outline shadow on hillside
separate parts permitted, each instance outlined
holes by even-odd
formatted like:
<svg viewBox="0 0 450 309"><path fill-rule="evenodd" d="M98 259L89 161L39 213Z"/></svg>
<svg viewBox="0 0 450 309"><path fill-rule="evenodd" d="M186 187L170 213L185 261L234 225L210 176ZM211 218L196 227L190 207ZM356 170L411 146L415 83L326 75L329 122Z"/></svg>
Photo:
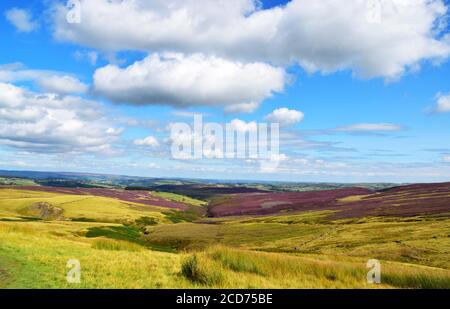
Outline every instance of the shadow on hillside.
<svg viewBox="0 0 450 309"><path fill-rule="evenodd" d="M139 229L135 227L131 226L108 226L104 227L94 227L88 228L88 232L84 235L89 238L103 237L112 239L117 240L126 241L140 245L152 250L166 252L174 252L172 248L166 246L153 244L147 242L141 239L141 235L142 235Z"/></svg>

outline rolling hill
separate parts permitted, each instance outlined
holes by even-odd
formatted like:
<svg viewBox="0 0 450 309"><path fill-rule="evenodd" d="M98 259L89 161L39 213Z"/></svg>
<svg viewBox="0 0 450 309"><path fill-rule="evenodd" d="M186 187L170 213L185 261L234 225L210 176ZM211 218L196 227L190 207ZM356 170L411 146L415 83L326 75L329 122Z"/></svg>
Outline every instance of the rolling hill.
<svg viewBox="0 0 450 309"><path fill-rule="evenodd" d="M363 188L348 188L303 192L268 191L255 188L243 188L219 184L178 186L176 192L169 192L169 187L159 191L113 189L105 188L78 188L35 186L0 186L0 287L41 288L330 288L450 288L450 183L437 184L417 184L378 190ZM366 264L369 259L379 259L382 264L382 284L371 285L366 282ZM68 259L77 259L81 262L82 279L80 284L70 284L65 280ZM194 199L196 189L201 199Z"/></svg>

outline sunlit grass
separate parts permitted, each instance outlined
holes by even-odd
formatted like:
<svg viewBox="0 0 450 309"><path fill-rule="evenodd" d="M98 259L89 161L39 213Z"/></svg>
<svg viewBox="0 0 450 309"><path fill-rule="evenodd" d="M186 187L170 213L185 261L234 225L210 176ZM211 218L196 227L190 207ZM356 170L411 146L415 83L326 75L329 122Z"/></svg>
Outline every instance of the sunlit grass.
<svg viewBox="0 0 450 309"><path fill-rule="evenodd" d="M96 238L78 237L70 233L70 230L84 227L78 223L74 223L77 227L68 227L69 234L62 236L57 236L53 234L55 226L49 223L39 223L46 226L47 230L42 229L33 232L19 225L23 223L0 223L0 268L5 269L10 279L0 283L1 287L38 288L139 288L186 287L190 286L189 282L178 275L180 271L180 256L176 254L156 252L144 248L130 242ZM66 280L67 269L66 264L69 259L78 259L81 264L81 284L69 284Z"/></svg>
<svg viewBox="0 0 450 309"><path fill-rule="evenodd" d="M162 198L186 204L193 206L206 206L206 202L183 195L167 192L153 191L152 194L156 196L162 197Z"/></svg>
<svg viewBox="0 0 450 309"><path fill-rule="evenodd" d="M97 249L104 250L123 251L121 250L130 251L142 251L144 247L125 241L114 240L108 239L95 239L92 244L92 248Z"/></svg>
<svg viewBox="0 0 450 309"><path fill-rule="evenodd" d="M255 286L261 287L292 288L387 288L450 288L450 271L432 268L423 268L405 264L389 262L383 269L382 275L384 279L380 285L368 284L366 277L367 271L366 260L354 258L345 259L328 256L317 257L313 255L291 255L275 253L266 253L220 247L213 247L205 252L197 253L186 257L182 265L183 275L192 282L198 284L209 287L229 288L238 287L245 288Z"/></svg>
<svg viewBox="0 0 450 309"><path fill-rule="evenodd" d="M203 251L176 254L151 251L140 245L124 240L114 240L101 237L88 238L77 236L74 231L86 228L89 223L66 222L62 225L53 223L37 222L18 223L14 222L0 222L0 267L8 272L10 279L0 283L5 287L60 287L79 288L83 287L152 288L197 287L230 288L349 288L395 287L410 288L448 287L450 280L449 270L392 262L382 262L382 285L369 285L366 281L366 259L361 258L327 255L271 253L215 246ZM68 284L65 280L66 264L69 259L79 259L82 269L82 282L78 285ZM60 235L53 234L59 229Z"/></svg>
<svg viewBox="0 0 450 309"><path fill-rule="evenodd" d="M114 199L6 189L0 191L0 287L39 288L289 288L450 288L450 219L443 217L379 218L373 217L338 220L328 220L330 212L308 212L292 215L214 219L204 218L198 222L182 222L188 214L184 214L154 207L143 208ZM64 209L64 217L71 220L49 221L24 215L23 210L37 202L45 202ZM367 259L380 259L382 266L382 285L367 284ZM81 284L69 284L66 280L68 259L78 259L81 264ZM173 253L172 248L179 252Z"/></svg>
<svg viewBox="0 0 450 309"><path fill-rule="evenodd" d="M133 221L143 216L152 217L161 222L170 222L162 212L168 210L160 207L141 205L136 203L126 202L111 198L85 195L69 195L41 192L26 191L7 189L0 189L0 215L5 216L9 216L26 215L28 208L32 205L40 202L44 202L64 210L63 216L68 219L86 218L102 222L120 222Z"/></svg>
<svg viewBox="0 0 450 309"><path fill-rule="evenodd" d="M311 213L306 216L275 216L241 220L237 219L219 222L211 221L215 224L191 223L185 223L172 226L162 225L150 228L151 233L146 237L148 241L160 244L168 244L175 248L182 249L195 249L217 244L272 252L305 253L349 256L390 260L438 267L450 269L450 240L449 236L450 220L439 220L424 218L371 218L351 219L332 221L324 221L323 214L319 213L315 216Z"/></svg>

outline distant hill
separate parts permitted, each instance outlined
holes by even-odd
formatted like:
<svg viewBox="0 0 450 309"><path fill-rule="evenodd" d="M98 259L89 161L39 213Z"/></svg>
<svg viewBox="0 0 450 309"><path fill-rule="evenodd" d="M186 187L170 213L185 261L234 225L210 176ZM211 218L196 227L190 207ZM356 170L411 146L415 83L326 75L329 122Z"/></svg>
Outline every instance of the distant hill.
<svg viewBox="0 0 450 309"><path fill-rule="evenodd" d="M38 185L56 187L81 188L126 188L132 190L154 190L166 192L173 192L182 194L196 198L209 198L218 194L222 194L268 191L275 191L298 192L343 189L353 187L364 188L374 190L378 190L400 185L389 183L360 183L356 184L336 183L289 182L269 181L216 180L212 179L166 178L147 177L90 173L58 172L36 171L20 171L0 170L0 177L28 180L32 182L16 183L11 184L24 185Z"/></svg>
<svg viewBox="0 0 450 309"><path fill-rule="evenodd" d="M301 192L280 192L246 193L217 197L209 204L209 214L214 217L246 215L266 215L290 212L334 210L333 218L343 218L377 216L400 216L404 217L426 215L450 214L450 182L448 183L426 184L417 184L400 186L374 191L362 188L352 188L332 190Z"/></svg>

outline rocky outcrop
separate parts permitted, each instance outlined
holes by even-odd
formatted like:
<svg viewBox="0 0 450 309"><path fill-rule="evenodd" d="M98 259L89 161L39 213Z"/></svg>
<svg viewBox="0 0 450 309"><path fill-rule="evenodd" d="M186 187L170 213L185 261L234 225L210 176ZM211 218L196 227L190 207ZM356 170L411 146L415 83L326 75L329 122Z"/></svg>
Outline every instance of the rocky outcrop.
<svg viewBox="0 0 450 309"><path fill-rule="evenodd" d="M63 220L65 219L63 215L64 210L60 208L54 206L46 202L39 202L34 204L29 207L28 208L26 212L29 215L34 216L40 218L44 220Z"/></svg>

